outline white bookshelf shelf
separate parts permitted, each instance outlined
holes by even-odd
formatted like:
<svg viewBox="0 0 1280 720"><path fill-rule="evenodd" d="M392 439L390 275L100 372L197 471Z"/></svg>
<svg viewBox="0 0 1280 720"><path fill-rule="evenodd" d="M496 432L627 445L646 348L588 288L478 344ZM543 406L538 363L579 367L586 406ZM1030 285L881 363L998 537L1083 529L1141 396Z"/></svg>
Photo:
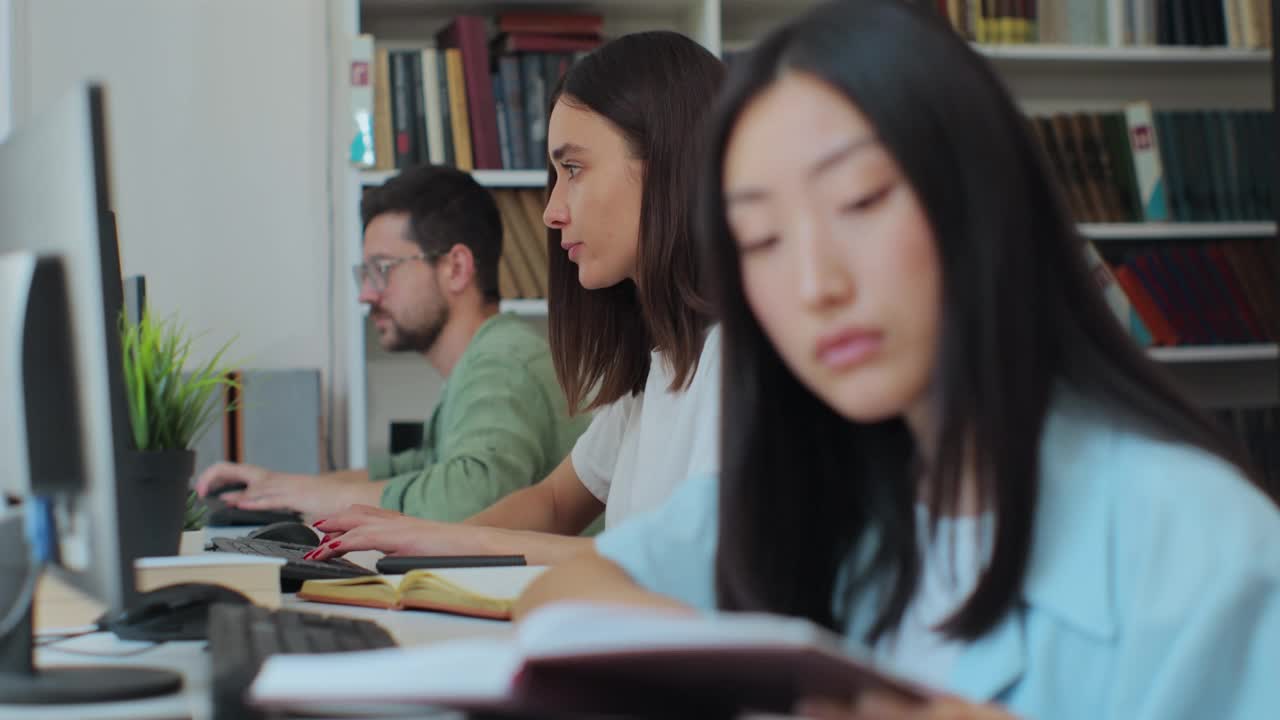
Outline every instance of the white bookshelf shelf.
<svg viewBox="0 0 1280 720"><path fill-rule="evenodd" d="M1112 240L1234 238L1268 237L1276 235L1277 227L1275 222L1198 222L1194 223L1118 223L1096 224L1085 223L1078 226L1082 234L1091 239L1102 241Z"/></svg>
<svg viewBox="0 0 1280 720"><path fill-rule="evenodd" d="M544 170L475 170L470 173L480 185L493 188L540 188L545 187L548 173ZM360 182L364 185L375 185L382 184L399 172L395 170L367 170L360 172Z"/></svg>
<svg viewBox="0 0 1280 720"><path fill-rule="evenodd" d="M1140 63L1145 64L1253 64L1261 66L1270 60L1270 50L1220 47L1134 46L1127 47L1024 44L994 45L973 43L974 49L996 63L1017 63L1112 64ZM740 52L750 50L755 43L744 41L725 42L725 51Z"/></svg>
<svg viewBox="0 0 1280 720"><path fill-rule="evenodd" d="M543 317L547 316L547 299L510 299L500 301L500 312L510 313L522 316ZM361 305L359 311L363 318L368 319L370 315L369 305Z"/></svg>
<svg viewBox="0 0 1280 720"><path fill-rule="evenodd" d="M1135 100L1149 100L1156 109L1273 109L1272 50L1215 47L1018 45L973 45L992 64L1023 111L1032 114L1111 111ZM682 32L719 55L722 48L747 49L779 24L817 3L813 0L340 0L331 3L343 34L369 33L386 46L418 47L429 42L455 13L492 17L502 11L555 9L595 12L603 17L606 38L644 30L666 29ZM1280 402L1274 378L1280 366L1280 345L1271 343L1233 346L1195 346L1151 349L1150 356L1169 367L1195 401L1207 407ZM1079 225L1079 232L1099 243L1275 237L1276 222L1226 222L1222 223L1139 223ZM384 395L368 395L366 350L377 347L353 332L348 347L348 437L354 466L363 463L370 427L382 427L394 405ZM361 235L358 214L361 186L384 182L397 171L365 171L347 167L343 180L348 262L360 263ZM475 171L476 181L489 188L545 188L547 171ZM501 310L540 323L548 317L545 299L503 300ZM349 90L345 59L340 56L333 82L339 97ZM352 325L368 327L357 306L349 309ZM344 129L349 119L344 111L336 126ZM410 390L396 386L394 393L397 400ZM338 148L345 151L347 138L341 137ZM1105 0L1109 7L1120 0Z"/></svg>
<svg viewBox="0 0 1280 720"><path fill-rule="evenodd" d="M1162 362L1173 363L1237 362L1275 360L1280 357L1280 345L1272 343L1228 346L1197 346L1153 348L1149 351L1153 358Z"/></svg>
<svg viewBox="0 0 1280 720"><path fill-rule="evenodd" d="M1220 47L1133 46L1125 47L1054 45L974 45L977 50L993 61L1018 61L1060 63L1193 63L1264 64L1270 60L1270 50Z"/></svg>

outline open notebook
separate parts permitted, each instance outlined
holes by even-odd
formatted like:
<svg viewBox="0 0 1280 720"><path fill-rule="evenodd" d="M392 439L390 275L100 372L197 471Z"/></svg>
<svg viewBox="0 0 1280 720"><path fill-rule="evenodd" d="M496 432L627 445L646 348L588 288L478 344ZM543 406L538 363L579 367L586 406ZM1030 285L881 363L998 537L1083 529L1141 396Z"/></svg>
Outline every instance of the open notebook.
<svg viewBox="0 0 1280 720"><path fill-rule="evenodd" d="M309 601L366 606L395 610L406 609L428 610L488 619L509 620L514 597L545 568L524 566L505 568L457 568L437 570L415 570L403 575L385 575L326 580L310 580L303 583L297 597Z"/></svg>
<svg viewBox="0 0 1280 720"><path fill-rule="evenodd" d="M850 654L839 637L804 620L752 614L695 615L630 608L573 604L547 607L526 618L511 638L472 638L429 646L332 655L286 655L269 658L249 691L251 700L264 708L320 711L345 707L416 704L441 705L473 710L512 710L569 713L647 712L661 714L718 714L738 708L785 713L802 697L851 698L863 688L878 687L911 698L927 697L931 691L873 668L867 655Z"/></svg>

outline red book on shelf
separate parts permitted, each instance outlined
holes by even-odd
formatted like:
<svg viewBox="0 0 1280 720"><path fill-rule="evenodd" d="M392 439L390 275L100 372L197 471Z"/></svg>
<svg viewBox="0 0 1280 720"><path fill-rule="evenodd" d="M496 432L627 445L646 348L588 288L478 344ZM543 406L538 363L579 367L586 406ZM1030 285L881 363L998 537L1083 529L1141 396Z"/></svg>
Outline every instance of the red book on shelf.
<svg viewBox="0 0 1280 720"><path fill-rule="evenodd" d="M603 31L603 17L597 14L567 13L526 13L512 12L499 15L497 21L498 31L506 33L521 33L579 35L592 35L599 36Z"/></svg>
<svg viewBox="0 0 1280 720"><path fill-rule="evenodd" d="M1114 269L1115 277L1129 299L1133 307L1150 332L1157 346L1173 346L1178 344L1178 336L1173 326L1161 311L1154 299L1146 290L1141 281L1132 269L1126 266L1121 266Z"/></svg>
<svg viewBox="0 0 1280 720"><path fill-rule="evenodd" d="M1255 314L1254 309L1248 300L1238 278L1232 268L1221 245L1215 243L1204 246L1203 250L1205 254L1214 265L1222 279L1229 296L1251 336L1251 341L1262 341L1268 337L1267 331L1262 326Z"/></svg>
<svg viewBox="0 0 1280 720"><path fill-rule="evenodd" d="M508 33L498 37L494 43L494 49L497 54L511 54L521 52L537 52L568 53L594 50L603 43L599 36L571 36L536 33Z"/></svg>
<svg viewBox="0 0 1280 720"><path fill-rule="evenodd" d="M497 113L490 70L490 60L485 19L479 16L459 15L437 34L437 45L440 49L457 48L461 53L465 83L474 165L476 169L502 169L497 123Z"/></svg>
<svg viewBox="0 0 1280 720"><path fill-rule="evenodd" d="M1180 344L1196 344L1195 328L1188 317L1180 301L1181 293L1175 293L1172 280L1166 273L1155 252L1142 252L1128 264L1143 282L1144 287L1156 302L1162 313L1173 328Z"/></svg>

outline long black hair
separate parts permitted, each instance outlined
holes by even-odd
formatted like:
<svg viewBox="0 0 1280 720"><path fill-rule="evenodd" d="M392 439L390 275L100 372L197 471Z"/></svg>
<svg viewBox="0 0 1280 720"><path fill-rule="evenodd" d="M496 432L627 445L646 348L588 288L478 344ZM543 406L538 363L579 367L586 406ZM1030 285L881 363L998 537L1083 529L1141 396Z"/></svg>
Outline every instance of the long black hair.
<svg viewBox="0 0 1280 720"><path fill-rule="evenodd" d="M873 586L883 594L868 641L897 626L916 588L920 562L914 512L922 466L915 441L901 418L865 425L841 417L803 386L784 364L749 309L742 286L738 254L726 221L722 175L727 140L744 107L783 74L805 72L831 85L861 111L918 195L935 236L942 275L941 337L932 383L937 425L924 481L932 517L957 512L961 479L967 466L976 472L982 504L994 514L994 541L988 565L970 597L940 628L952 638L974 639L993 627L1014 604L1027 571L1037 500L1039 445L1053 389L1062 382L1132 417L1162 437L1198 446L1245 467L1232 443L1180 393L1116 321L1088 270L1083 245L1020 113L989 65L937 16L904 0L860 0L825 4L772 33L733 69L712 121L700 206L701 235L712 296L723 327L720 521L716 584L722 609L771 611L808 618L833 629L844 629L848 602L832 602L840 587L853 594ZM860 540L877 537L864 563L848 565Z"/></svg>

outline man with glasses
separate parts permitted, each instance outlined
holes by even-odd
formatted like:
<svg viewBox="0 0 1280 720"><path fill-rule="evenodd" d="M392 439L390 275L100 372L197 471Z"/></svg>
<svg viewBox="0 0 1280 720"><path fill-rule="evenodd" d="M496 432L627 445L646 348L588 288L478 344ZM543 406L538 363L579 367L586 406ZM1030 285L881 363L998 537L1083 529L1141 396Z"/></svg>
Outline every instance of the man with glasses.
<svg viewBox="0 0 1280 720"><path fill-rule="evenodd" d="M426 422L422 446L370 467L315 476L279 473L250 465L220 463L203 472L196 485L201 496L225 484L243 483L245 488L221 495L228 504L247 509L289 508L311 515L330 514L353 504L368 504L427 519L460 522L506 495L541 480L566 456L589 421L585 414L570 418L545 339L520 319L499 313L498 264L502 246L501 218L491 195L464 172L440 165L411 169L365 193L361 209L364 231L363 263L354 269L361 302L367 305L385 351L420 353L446 380L440 400Z"/></svg>

